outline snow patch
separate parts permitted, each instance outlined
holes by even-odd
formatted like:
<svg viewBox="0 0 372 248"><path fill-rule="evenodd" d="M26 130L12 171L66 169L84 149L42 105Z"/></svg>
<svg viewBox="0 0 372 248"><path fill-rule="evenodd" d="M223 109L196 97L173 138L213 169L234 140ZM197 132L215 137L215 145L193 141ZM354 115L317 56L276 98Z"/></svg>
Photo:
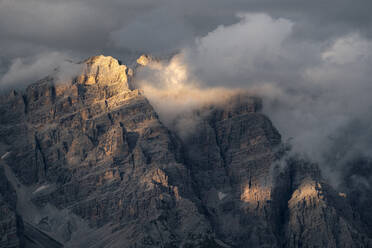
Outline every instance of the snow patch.
<svg viewBox="0 0 372 248"><path fill-rule="evenodd" d="M51 185L47 185L49 184L45 185L42 185L36 189L33 193L34 194L41 192L49 188Z"/></svg>
<svg viewBox="0 0 372 248"><path fill-rule="evenodd" d="M10 154L12 152L6 152L5 154L1 156L2 161L3 160L7 158Z"/></svg>
<svg viewBox="0 0 372 248"><path fill-rule="evenodd" d="M226 194L222 192L218 192L218 196L219 200L223 200L228 194Z"/></svg>

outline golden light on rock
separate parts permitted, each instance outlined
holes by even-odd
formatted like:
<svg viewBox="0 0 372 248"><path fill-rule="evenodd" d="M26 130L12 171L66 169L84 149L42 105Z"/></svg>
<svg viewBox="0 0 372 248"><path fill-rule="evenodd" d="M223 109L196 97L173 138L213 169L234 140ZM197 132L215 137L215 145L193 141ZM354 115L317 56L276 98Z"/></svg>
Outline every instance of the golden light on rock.
<svg viewBox="0 0 372 248"><path fill-rule="evenodd" d="M342 192L339 192L339 196L345 198L347 197L347 194Z"/></svg>
<svg viewBox="0 0 372 248"><path fill-rule="evenodd" d="M143 66L145 66L149 64L151 60L151 58L147 55L143 54L145 55L141 55L137 60L137 63Z"/></svg>
<svg viewBox="0 0 372 248"><path fill-rule="evenodd" d="M271 188L266 186L250 185L246 185L243 189L241 196L241 201L250 204L252 208L253 207L255 208L260 206L260 202L262 206L262 204L264 204L271 199Z"/></svg>
<svg viewBox="0 0 372 248"><path fill-rule="evenodd" d="M103 85L122 84L126 87L128 82L127 74L128 68L124 65L120 65L118 61L112 57L108 56L107 57L100 55L102 56L96 56L89 59L85 61L83 69L81 74L77 78L77 82L80 84L91 85L98 84Z"/></svg>
<svg viewBox="0 0 372 248"><path fill-rule="evenodd" d="M319 202L324 199L324 197L321 184L311 180L306 180L293 192L292 197L289 202L289 206L292 207L296 205L300 202L304 202L307 204L305 205L310 205L314 203L315 200L315 202Z"/></svg>

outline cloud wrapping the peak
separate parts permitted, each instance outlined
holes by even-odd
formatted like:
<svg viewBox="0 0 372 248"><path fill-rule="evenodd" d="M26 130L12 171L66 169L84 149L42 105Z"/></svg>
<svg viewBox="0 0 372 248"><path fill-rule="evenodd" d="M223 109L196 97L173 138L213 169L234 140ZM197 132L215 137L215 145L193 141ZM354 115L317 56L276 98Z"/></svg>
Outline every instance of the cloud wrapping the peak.
<svg viewBox="0 0 372 248"><path fill-rule="evenodd" d="M144 67L138 68L134 83L136 87L142 89L164 123L178 133L182 137L186 137L188 133L192 131L200 120L199 116L194 116L193 112L206 105L211 104L217 105L221 104L230 97L240 91L239 89L231 90L221 87L203 87L203 83L198 80L194 75L190 73L188 63L187 65L183 54L178 54L170 59L170 61L152 61Z"/></svg>
<svg viewBox="0 0 372 248"><path fill-rule="evenodd" d="M239 14L240 19L236 24L220 26L206 35L197 39L194 44L184 48L177 57L155 69L146 69L138 74L141 86L150 100L163 118L174 120L178 116L207 102L193 99L207 99L215 89L236 90L246 90L264 97L264 111L273 121L285 139L291 139L294 151L301 153L320 164L327 171L335 170L348 160L356 156L369 154L372 140L362 135L363 131L368 133L372 124L372 116L370 112L372 101L370 97L372 86L370 69L372 65L372 42L355 32L337 38L324 41L314 41L300 40L293 36L293 28L296 24L292 20L271 17L266 14ZM336 151L343 151L336 160L334 156ZM189 99L193 100L189 106Z"/></svg>
<svg viewBox="0 0 372 248"><path fill-rule="evenodd" d="M81 65L71 61L71 57L65 55L57 52L50 53L40 54L38 56L31 58L17 58L13 60L10 66L8 71L0 78L0 90L3 90L11 88L23 88L30 84L35 82L49 75L54 76L56 83L60 82L64 82L68 80L77 75L81 70Z"/></svg>

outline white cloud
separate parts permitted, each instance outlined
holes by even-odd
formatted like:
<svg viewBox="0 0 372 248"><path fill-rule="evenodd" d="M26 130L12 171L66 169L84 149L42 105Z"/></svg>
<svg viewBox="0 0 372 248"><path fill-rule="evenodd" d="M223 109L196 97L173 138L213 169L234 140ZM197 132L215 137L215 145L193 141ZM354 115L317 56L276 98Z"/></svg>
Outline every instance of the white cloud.
<svg viewBox="0 0 372 248"><path fill-rule="evenodd" d="M355 33L322 42L300 40L292 36L295 23L286 19L276 19L264 14L239 14L240 22L229 26L221 26L203 37L198 38L193 46L183 49L180 55L164 67L159 67L155 73L152 71L145 76L145 92L163 118L171 116L170 120L174 120L178 114L182 114L204 103L201 99L220 99L210 92L217 88L222 92L221 87L225 89L245 89L260 95L264 98L264 111L272 120L282 134L284 139L292 138L294 151L303 153L326 168L328 162L324 155L336 154L335 149L342 152L341 157L350 158L355 154L368 154L366 148L371 147L372 141L361 134L365 127L372 126L372 116L370 112L372 101L370 94L372 87L370 72L372 65L372 42ZM352 128L357 122L360 128ZM347 139L344 132L348 132ZM346 151L344 147L351 148ZM328 167L325 171L331 171Z"/></svg>
<svg viewBox="0 0 372 248"><path fill-rule="evenodd" d="M323 60L330 63L342 65L350 63L360 62L363 61L369 57L370 58L372 54L372 43L367 40L362 38L359 34L354 33L347 36L337 39L329 49L322 54Z"/></svg>
<svg viewBox="0 0 372 248"><path fill-rule="evenodd" d="M179 54L174 57L168 62L153 61L145 67L139 68L134 82L137 87L141 88L159 115L162 121L169 127L175 130L181 137L185 137L190 132L191 132L200 119L193 114L193 111L204 105L211 104L217 104L226 99L239 90L230 90L220 87L213 87L203 88L201 82L190 73L188 65L185 63L183 54Z"/></svg>
<svg viewBox="0 0 372 248"><path fill-rule="evenodd" d="M17 88L22 88L39 80L49 75L54 75L56 79L56 82L61 81L65 81L70 79L74 76L81 70L81 66L77 64L71 62L71 58L64 54L56 52L49 53L41 54L32 58L17 58L13 60L8 71L0 78L0 89Z"/></svg>
<svg viewBox="0 0 372 248"><path fill-rule="evenodd" d="M197 74L205 80L214 84L229 85L240 85L243 83L247 83L251 84L257 82L271 81L281 72L276 70L283 59L290 60L290 54L286 53L284 42L291 35L293 24L291 21L284 19L274 19L265 14L239 14L240 22L229 26L221 26L207 35L196 40L195 46L185 50L184 52L195 72ZM267 70L267 68L273 68L274 70Z"/></svg>

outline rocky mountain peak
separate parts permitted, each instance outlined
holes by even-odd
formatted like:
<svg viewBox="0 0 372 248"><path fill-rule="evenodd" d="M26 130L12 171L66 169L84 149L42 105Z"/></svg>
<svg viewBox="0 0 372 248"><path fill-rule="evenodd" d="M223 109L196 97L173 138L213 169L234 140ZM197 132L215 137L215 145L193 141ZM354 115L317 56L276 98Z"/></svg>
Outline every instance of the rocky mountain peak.
<svg viewBox="0 0 372 248"><path fill-rule="evenodd" d="M98 84L102 85L123 84L128 88L128 67L119 63L119 61L110 56L105 56L101 55L99 56L95 56L88 59L84 62L83 69L82 73L78 76L77 81L79 84L90 85Z"/></svg>
<svg viewBox="0 0 372 248"><path fill-rule="evenodd" d="M136 62L138 62L136 63L142 66L145 66L149 64L153 59L152 57L146 54L144 54L142 55L138 58Z"/></svg>
<svg viewBox="0 0 372 248"><path fill-rule="evenodd" d="M133 72L113 57L95 56L84 61L78 76L59 85L52 77L47 77L29 86L24 93L12 92L0 99L0 247L101 247L105 248L122 247L130 248L175 247L189 248L228 247L372 247L369 209L361 208L356 197L351 206L347 197L341 196L324 181L317 165L289 155L281 140L281 136L269 119L261 112L262 100L251 95L239 94L195 111L198 122L185 139L181 140L160 121L155 109L140 91L131 89L130 82ZM137 66L146 66L153 58L144 54L137 61ZM366 220L360 219L360 212Z"/></svg>

